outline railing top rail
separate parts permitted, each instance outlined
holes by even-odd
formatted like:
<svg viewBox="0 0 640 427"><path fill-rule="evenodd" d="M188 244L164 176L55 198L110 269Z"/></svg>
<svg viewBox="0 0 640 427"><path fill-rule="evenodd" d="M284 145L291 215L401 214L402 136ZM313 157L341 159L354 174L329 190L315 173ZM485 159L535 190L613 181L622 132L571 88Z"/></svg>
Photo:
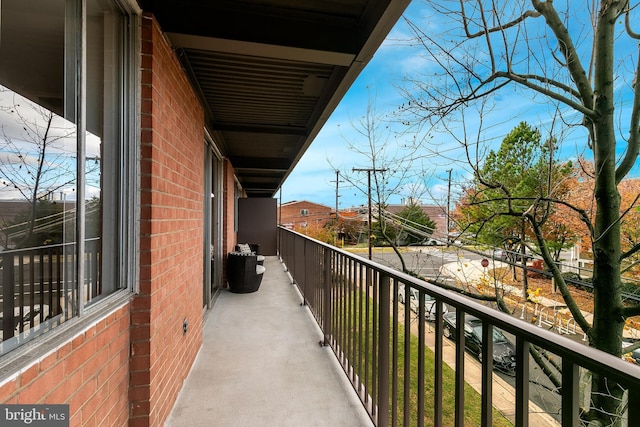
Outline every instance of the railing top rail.
<svg viewBox="0 0 640 427"><path fill-rule="evenodd" d="M0 256L5 255L9 255L33 251L38 251L49 250L53 248L61 248L67 246L72 246L77 243L73 240L72 242L60 243L56 244L44 245L40 246L23 248L0 251ZM85 242L99 241L101 239L98 237L95 238L85 239Z"/></svg>
<svg viewBox="0 0 640 427"><path fill-rule="evenodd" d="M626 387L635 389L640 388L640 367L609 354L559 335L518 318L486 306L463 295L441 288L433 281L425 281L333 246L288 229L280 227L282 231L288 232L314 243L363 265L370 269L388 276L392 279L422 290L439 300L447 304L479 318L483 321L500 328L535 345L540 346L562 357L566 357L581 366L604 375L620 383Z"/></svg>

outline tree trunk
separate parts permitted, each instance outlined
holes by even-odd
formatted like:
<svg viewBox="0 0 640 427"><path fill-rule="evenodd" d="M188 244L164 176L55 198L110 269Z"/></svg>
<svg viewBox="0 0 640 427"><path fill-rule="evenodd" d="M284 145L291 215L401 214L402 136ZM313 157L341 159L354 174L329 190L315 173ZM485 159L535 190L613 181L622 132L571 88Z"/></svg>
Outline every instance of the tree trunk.
<svg viewBox="0 0 640 427"><path fill-rule="evenodd" d="M620 237L620 196L617 188L616 173L616 144L614 123L613 64L614 31L616 8L606 2L602 2L595 38L595 51L597 52L594 77L595 109L599 117L593 121L593 145L594 149L596 214L593 240L594 266L593 274L594 296L594 315L591 342L596 348L617 356L621 356L621 348L624 319L621 314L622 303L620 289L621 282L620 267L621 244ZM618 425L619 406L621 402L622 390L616 385L599 376L594 375L591 389L592 411L596 411L595 417L607 425Z"/></svg>

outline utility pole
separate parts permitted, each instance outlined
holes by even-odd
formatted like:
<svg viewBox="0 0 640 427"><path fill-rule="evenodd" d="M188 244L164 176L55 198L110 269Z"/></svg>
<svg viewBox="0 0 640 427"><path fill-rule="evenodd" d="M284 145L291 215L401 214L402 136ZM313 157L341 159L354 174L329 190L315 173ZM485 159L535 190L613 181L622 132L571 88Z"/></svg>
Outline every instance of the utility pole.
<svg viewBox="0 0 640 427"><path fill-rule="evenodd" d="M339 183L345 181L340 181L339 179L339 175L340 171L336 169L336 179L335 181L336 185L335 206L335 215L336 213L335 222L335 236L334 245L338 247L337 236L338 231L339 215L339 202L338 204L339 196Z"/></svg>
<svg viewBox="0 0 640 427"><path fill-rule="evenodd" d="M449 244L450 236L449 237L450 227L450 208L451 186L451 177L452 169L448 169L448 190L447 199L446 220L446 235L447 245Z"/></svg>
<svg viewBox="0 0 640 427"><path fill-rule="evenodd" d="M336 222L338 218L338 214L339 204L338 202L339 198L339 183L345 181L340 181L339 179L339 175L340 171L336 169L336 181L335 179L336 187L335 202L336 220Z"/></svg>
<svg viewBox="0 0 640 427"><path fill-rule="evenodd" d="M388 169L364 168L353 168L352 171L355 172L367 172L368 186L368 259L371 260L372 258L372 243L371 239L372 229L372 214L371 191L371 172L384 172Z"/></svg>

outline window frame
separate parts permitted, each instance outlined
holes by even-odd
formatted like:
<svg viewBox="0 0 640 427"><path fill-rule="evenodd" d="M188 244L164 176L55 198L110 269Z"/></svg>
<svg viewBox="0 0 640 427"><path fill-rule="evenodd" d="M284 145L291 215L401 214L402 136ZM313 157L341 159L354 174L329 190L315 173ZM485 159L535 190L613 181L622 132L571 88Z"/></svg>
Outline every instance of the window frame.
<svg viewBox="0 0 640 427"><path fill-rule="evenodd" d="M111 151L111 161L103 163L103 170L118 177L108 186L101 182L101 192L116 192L115 199L119 203L108 223L102 223L102 236L116 235L115 244L108 252L102 251L101 265L105 268L114 265L118 271L110 271L107 275L109 281L107 293L85 302L81 285L85 277L85 195L85 171L87 87L87 0L64 0L65 16L65 109L71 109L76 125L77 170L76 235L75 261L73 266L76 290L70 297L64 292L65 304L74 306L73 311L59 319L48 320L41 324L41 332L25 339L18 340L17 345L7 342L6 350L0 342L0 370L9 374L20 367L16 363L25 364L86 329L87 325L92 324L130 301L131 294L139 292L140 167L140 72L141 38L140 31L142 11L134 0L109 0L121 19L120 66L117 70L119 95L115 144L102 149ZM67 49L73 49L73 54L67 54Z"/></svg>
<svg viewBox="0 0 640 427"><path fill-rule="evenodd" d="M116 258L107 265L117 268L116 274L110 271L105 275L111 282L108 287L113 291L84 303L83 286L77 286L85 279L84 262L78 262L75 266L75 272L77 291L75 304L78 310L71 317L82 317L85 311L109 296L120 291L137 293L139 289L139 267L138 258L140 210L140 160L138 138L140 134L140 69L139 65L141 52L140 25L141 11L134 0L108 0L119 10L122 19L121 64L118 73L120 78L119 87L120 95L117 133L119 137L114 145L105 148L111 150L113 159L120 159L119 163L103 165L103 169L119 177L114 188L103 188L103 193L115 190L118 203L117 216L102 224L102 236L115 235L116 245L113 252L103 251L102 267L106 267L105 254ZM73 26L80 30L75 33L75 52L80 52L80 56L75 63L81 66L75 70L77 94L76 98L77 124L77 153L78 163L76 221L76 260L84 259L85 249L85 209L86 205L85 188L85 169L87 93L87 15L86 0L65 0L68 6L67 10L74 10L76 22ZM126 218L134 219L126 222Z"/></svg>

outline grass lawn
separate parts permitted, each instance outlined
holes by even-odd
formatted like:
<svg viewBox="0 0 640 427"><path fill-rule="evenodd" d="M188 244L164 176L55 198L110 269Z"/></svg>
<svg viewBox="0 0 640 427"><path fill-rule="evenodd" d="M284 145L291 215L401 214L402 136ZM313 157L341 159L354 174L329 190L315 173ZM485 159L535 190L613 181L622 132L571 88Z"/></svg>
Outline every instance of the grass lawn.
<svg viewBox="0 0 640 427"><path fill-rule="evenodd" d="M425 348L425 382L424 387L425 403L424 426L434 425L433 417L434 375L435 364L434 355L430 348ZM442 372L443 380L443 425L452 427L454 423L455 381L455 371L444 363ZM410 374L411 394L410 410L411 418L408 424L416 426L418 417L417 408L418 370L418 337L411 334ZM480 426L481 402L481 395L469 385L465 383L465 401L464 426ZM403 401L402 384L404 384L404 345L402 344L404 336L404 325L398 324L398 331L400 344L398 350L398 382L400 390L398 390L398 406L402 409ZM492 426L512 426L511 422L494 408ZM404 422L402 412L398 416L398 426Z"/></svg>
<svg viewBox="0 0 640 427"><path fill-rule="evenodd" d="M349 308L348 313L350 329L348 342L341 342L340 347L344 349L355 349L355 353L348 356L352 365L361 379L368 378L367 387L371 387L372 378L376 375L373 365L373 302L369 298L367 311L366 302L367 298L363 295L356 299L357 293L349 292L344 301ZM398 374L396 395L397 399L398 412L395 425L404 425L404 389L405 379L404 375L405 365L405 329L403 324L399 323L395 332L391 321L390 358L393 356L392 347L394 332L398 337L398 354L396 370ZM417 425L418 419L418 337L413 334L409 334L411 352L408 359L410 364L408 380L410 385L409 402L410 425ZM443 384L443 426L453 426L455 415L455 371L445 363L442 368ZM435 364L432 349L425 348L425 375L424 394L425 398L424 425L431 426L435 424L433 419L434 375ZM464 426L480 426L481 406L481 395L469 385L465 383L465 401ZM494 408L492 425L498 427L514 425ZM390 413L394 397L392 379L389 378ZM359 333L355 326L361 322L363 331ZM389 413L389 424L393 426L392 414ZM368 320L368 337L364 330ZM390 366L389 371L392 377L393 366ZM368 372L364 373L366 365Z"/></svg>

